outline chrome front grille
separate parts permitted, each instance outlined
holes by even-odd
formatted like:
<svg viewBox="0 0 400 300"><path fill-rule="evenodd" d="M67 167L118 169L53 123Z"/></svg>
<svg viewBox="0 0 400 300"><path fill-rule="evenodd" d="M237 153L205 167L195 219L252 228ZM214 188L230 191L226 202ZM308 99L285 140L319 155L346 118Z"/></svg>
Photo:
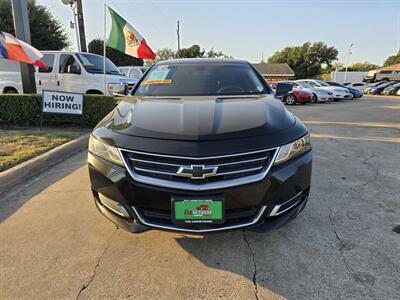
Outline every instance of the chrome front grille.
<svg viewBox="0 0 400 300"><path fill-rule="evenodd" d="M230 155L196 158L198 157L186 157L156 154L120 149L120 152L124 159L125 164L132 177L137 181L148 184L178 189L193 190L200 190L215 189L244 184L257 181L263 179L267 174L277 153L277 148L270 149Z"/></svg>

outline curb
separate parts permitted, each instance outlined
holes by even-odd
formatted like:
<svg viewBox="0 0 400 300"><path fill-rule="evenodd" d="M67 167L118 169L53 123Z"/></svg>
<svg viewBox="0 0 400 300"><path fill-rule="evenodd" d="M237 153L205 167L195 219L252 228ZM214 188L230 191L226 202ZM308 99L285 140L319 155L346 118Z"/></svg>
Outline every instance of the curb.
<svg viewBox="0 0 400 300"><path fill-rule="evenodd" d="M0 173L0 194L7 191L12 187L31 177L68 158L80 151L87 148L90 132L78 138L61 145L42 154L20 164L10 169Z"/></svg>

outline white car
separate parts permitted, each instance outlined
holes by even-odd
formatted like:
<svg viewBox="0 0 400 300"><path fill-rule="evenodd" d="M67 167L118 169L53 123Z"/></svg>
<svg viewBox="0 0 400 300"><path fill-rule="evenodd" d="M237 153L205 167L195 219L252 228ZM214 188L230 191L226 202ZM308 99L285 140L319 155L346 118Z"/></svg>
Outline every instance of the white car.
<svg viewBox="0 0 400 300"><path fill-rule="evenodd" d="M119 67L120 70L125 76L130 77L139 80L143 75L149 68L150 67L134 66L121 66L123 67Z"/></svg>
<svg viewBox="0 0 400 300"><path fill-rule="evenodd" d="M352 99L353 95L350 93L348 89L339 87L331 86L323 81L322 80L312 79L306 79L302 80L298 80L297 82L304 82L316 88L320 88L332 92L333 95L332 95L334 99L339 99L337 100L344 99Z"/></svg>
<svg viewBox="0 0 400 300"><path fill-rule="evenodd" d="M359 82L355 83L350 83L345 85L348 86L348 87L357 89L361 92L362 92L369 86L366 83L362 82Z"/></svg>
<svg viewBox="0 0 400 300"><path fill-rule="evenodd" d="M293 88L300 89L310 92L313 94L313 98L311 102L313 103L318 102L323 102L332 101L333 99L332 92L319 88L315 88L312 86L304 82L300 81L285 81L292 84Z"/></svg>
<svg viewBox="0 0 400 300"><path fill-rule="evenodd" d="M108 59L106 59L106 77L103 73L103 57L95 54L80 52L54 51L42 51L43 55L42 62L49 68L35 68L35 77L37 90L40 94L43 90L62 91L73 92L87 94L96 94L113 95L114 87L124 85L132 86L137 82L122 74L118 68ZM21 77L19 69L19 63L13 62L8 62L6 70L0 69L0 93L23 93Z"/></svg>

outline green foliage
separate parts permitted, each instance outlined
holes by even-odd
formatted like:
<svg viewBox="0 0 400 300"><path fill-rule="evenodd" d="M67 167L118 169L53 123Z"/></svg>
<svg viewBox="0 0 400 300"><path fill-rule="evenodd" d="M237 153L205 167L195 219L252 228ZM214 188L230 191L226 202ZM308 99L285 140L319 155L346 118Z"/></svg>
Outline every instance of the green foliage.
<svg viewBox="0 0 400 300"><path fill-rule="evenodd" d="M182 48L179 52L179 57L182 58L232 58L232 56L227 55L220 51L216 51L212 48L207 51L203 48L203 49L198 45L195 44L187 48ZM157 56L156 60L146 60L145 63L146 66L150 66L156 62L159 61L167 60L171 59L178 58L178 51L175 51L170 48L163 48L156 51Z"/></svg>
<svg viewBox="0 0 400 300"><path fill-rule="evenodd" d="M211 58L232 58L234 57L225 54L221 51L215 51L212 47L210 50L206 52L206 57Z"/></svg>
<svg viewBox="0 0 400 300"><path fill-rule="evenodd" d="M40 125L41 106L41 95L13 95L0 95L0 124L9 125L21 125L25 126L32 125ZM108 96L96 95L84 95L83 120L83 125L86 126L93 127L116 106L116 102L114 98ZM46 116L45 120L58 120L61 122L56 124L62 124L62 121L69 122L74 121L79 125L82 117L78 116L58 115L50 114Z"/></svg>
<svg viewBox="0 0 400 300"><path fill-rule="evenodd" d="M354 63L348 67L348 71L368 71L373 70L379 68L379 66L378 65L367 62L357 62L359 63ZM346 67L342 65L339 69L339 71L345 71Z"/></svg>
<svg viewBox="0 0 400 300"><path fill-rule="evenodd" d="M400 62L400 50L397 54L390 56L385 60L384 65L384 66L388 66L396 64L399 64Z"/></svg>
<svg viewBox="0 0 400 300"><path fill-rule="evenodd" d="M200 46L198 45L192 45L191 47L179 49L181 50L176 53L179 54L179 58L200 58L204 57L205 53L205 50L200 48Z"/></svg>
<svg viewBox="0 0 400 300"><path fill-rule="evenodd" d="M273 63L287 63L294 71L297 79L315 77L321 73L323 65L330 66L333 61L337 59L338 51L335 47L328 47L324 42L314 42L312 45L309 41L303 44L303 45L291 47L287 47L280 51L275 52L269 59L268 62Z"/></svg>
<svg viewBox="0 0 400 300"><path fill-rule="evenodd" d="M68 36L60 21L55 18L46 7L36 2L36 0L28 0L28 11L32 46L40 50L61 50L69 46ZM11 1L4 0L0 0L0 30L11 34L15 36L11 3Z"/></svg>
<svg viewBox="0 0 400 300"><path fill-rule="evenodd" d="M115 49L107 46L106 49L106 55L115 65L120 66L143 66L143 60L130 56ZM88 44L88 48L89 52L97 54L103 56L104 49L103 48L103 40L99 39L94 39Z"/></svg>

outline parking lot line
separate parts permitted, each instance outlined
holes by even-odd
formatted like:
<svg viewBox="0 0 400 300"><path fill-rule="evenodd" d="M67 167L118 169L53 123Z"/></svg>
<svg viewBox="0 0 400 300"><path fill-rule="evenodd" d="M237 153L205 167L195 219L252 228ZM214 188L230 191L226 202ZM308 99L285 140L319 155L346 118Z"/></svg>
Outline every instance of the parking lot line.
<svg viewBox="0 0 400 300"><path fill-rule="evenodd" d="M361 137L338 136L337 135L327 134L322 134L314 133L310 135L312 136L310 137L317 138L329 138L336 139L355 140L372 141L385 142L396 143L400 143L400 138L382 137L365 136Z"/></svg>

